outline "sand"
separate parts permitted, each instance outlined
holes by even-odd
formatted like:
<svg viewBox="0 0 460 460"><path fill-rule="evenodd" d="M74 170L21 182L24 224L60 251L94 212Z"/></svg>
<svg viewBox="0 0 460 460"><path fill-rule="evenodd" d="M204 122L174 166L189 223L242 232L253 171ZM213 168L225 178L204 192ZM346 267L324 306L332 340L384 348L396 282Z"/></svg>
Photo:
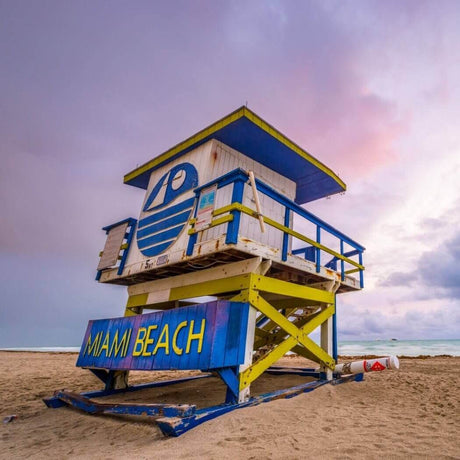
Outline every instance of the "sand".
<svg viewBox="0 0 460 460"><path fill-rule="evenodd" d="M401 370L367 374L364 382L324 386L310 393L235 411L201 425L178 438L165 438L154 422L107 416L93 416L67 408L47 409L40 399L52 394L55 389L65 388L77 391L93 390L100 387L99 381L87 371L75 367L76 354L0 352L0 417L15 414L19 417L11 423L1 425L1 439L0 458L210 458L222 459L309 458L460 458L459 413L459 394L460 358L442 357L423 359L401 359ZM146 403L153 398L206 405L219 402L223 396L224 387L212 378L185 383L168 390L164 388L130 394ZM302 379L294 376L271 376L258 384L257 391L263 391L298 384ZM133 384L152 380L152 374L137 372L132 375ZM280 365L305 365L305 361L299 358L284 358ZM167 379L172 376L166 372L157 374L157 378ZM193 372L184 372L179 375L189 375Z"/></svg>

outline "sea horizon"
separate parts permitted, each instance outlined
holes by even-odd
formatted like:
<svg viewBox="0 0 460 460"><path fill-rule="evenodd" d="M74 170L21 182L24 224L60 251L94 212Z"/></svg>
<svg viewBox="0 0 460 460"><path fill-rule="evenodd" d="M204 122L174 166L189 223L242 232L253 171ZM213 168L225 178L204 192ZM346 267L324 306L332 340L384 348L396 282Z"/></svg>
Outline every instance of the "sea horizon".
<svg viewBox="0 0 460 460"><path fill-rule="evenodd" d="M407 356L411 357L422 356L439 356L443 355L460 356L460 339L401 340L393 339L376 339L372 340L347 340L339 341L338 348L338 355L343 356L386 355ZM65 353L77 353L81 350L79 346L72 347L46 346L41 347L0 347L0 351L46 352Z"/></svg>

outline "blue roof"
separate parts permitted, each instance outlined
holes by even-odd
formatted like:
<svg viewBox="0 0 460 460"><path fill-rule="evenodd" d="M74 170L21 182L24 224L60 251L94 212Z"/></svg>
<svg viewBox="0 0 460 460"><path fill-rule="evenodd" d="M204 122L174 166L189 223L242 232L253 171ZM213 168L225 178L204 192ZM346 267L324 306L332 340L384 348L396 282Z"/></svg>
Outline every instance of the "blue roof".
<svg viewBox="0 0 460 460"><path fill-rule="evenodd" d="M147 189L151 172L185 154L211 139L216 139L295 182L297 187L296 197L295 201L299 204L308 202L346 190L346 185L333 171L290 140L246 107L242 107L235 111L150 161L127 174L124 179L125 183L142 188Z"/></svg>

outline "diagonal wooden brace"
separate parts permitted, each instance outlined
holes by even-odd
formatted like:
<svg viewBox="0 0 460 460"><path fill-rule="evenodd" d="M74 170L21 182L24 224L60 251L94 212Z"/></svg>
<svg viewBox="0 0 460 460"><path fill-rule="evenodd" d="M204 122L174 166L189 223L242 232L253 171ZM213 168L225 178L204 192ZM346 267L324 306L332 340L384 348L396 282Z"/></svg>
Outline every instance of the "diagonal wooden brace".
<svg viewBox="0 0 460 460"><path fill-rule="evenodd" d="M335 365L335 360L313 341L307 336L315 329L334 314L335 310L335 305L330 305L318 314L306 324L300 328L297 327L254 291L250 291L248 300L253 306L263 313L269 318L277 323L283 330L287 332L290 336L240 374L240 390L246 388L249 384L260 376L264 371L298 344L302 345L322 363L329 368L333 370Z"/></svg>

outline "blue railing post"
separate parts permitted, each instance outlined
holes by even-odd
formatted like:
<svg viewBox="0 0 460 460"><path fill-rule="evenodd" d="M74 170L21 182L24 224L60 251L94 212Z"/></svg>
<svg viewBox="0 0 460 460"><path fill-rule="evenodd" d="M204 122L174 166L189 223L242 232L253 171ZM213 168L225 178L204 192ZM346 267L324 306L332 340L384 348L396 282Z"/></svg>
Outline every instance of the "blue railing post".
<svg viewBox="0 0 460 460"><path fill-rule="evenodd" d="M197 239L197 233L193 233L195 234L189 235L189 238L186 253L187 256L191 256L193 253L194 247L196 243ZM196 192L195 193L195 207L194 211L193 218L196 218L200 192L198 191Z"/></svg>
<svg viewBox="0 0 460 460"><path fill-rule="evenodd" d="M230 212L233 216L233 220L229 222L227 227L226 244L235 244L238 242L239 224L240 226L241 211L234 210ZM239 178L234 181L233 187L232 198L232 203L238 203L242 204L244 189L245 181Z"/></svg>
<svg viewBox="0 0 460 460"><path fill-rule="evenodd" d="M117 273L120 276L123 272L124 268L127 258L130 247L134 234L136 228L137 220L133 218L129 218L128 221L128 225L129 233L125 236L127 241L126 242L127 247L126 248L123 253Z"/></svg>
<svg viewBox="0 0 460 460"><path fill-rule="evenodd" d="M363 275L363 271L361 268L359 272L360 282L360 286L361 290L364 286ZM363 254L361 250L359 253L359 264L362 265L363 265Z"/></svg>
<svg viewBox="0 0 460 460"><path fill-rule="evenodd" d="M343 281L345 278L344 265L344 261L345 260L341 259L341 280ZM340 241L340 254L343 255L344 255L344 244L342 238Z"/></svg>
<svg viewBox="0 0 460 460"><path fill-rule="evenodd" d="M285 232L283 234L282 255L282 260L285 261L287 260L288 247L289 239L289 234ZM284 226L290 228L290 210L287 206L285 209L284 224Z"/></svg>
<svg viewBox="0 0 460 460"><path fill-rule="evenodd" d="M316 272L319 273L320 271L320 249L318 248L316 248ZM318 244L321 243L321 228L318 224L316 230L316 241Z"/></svg>

